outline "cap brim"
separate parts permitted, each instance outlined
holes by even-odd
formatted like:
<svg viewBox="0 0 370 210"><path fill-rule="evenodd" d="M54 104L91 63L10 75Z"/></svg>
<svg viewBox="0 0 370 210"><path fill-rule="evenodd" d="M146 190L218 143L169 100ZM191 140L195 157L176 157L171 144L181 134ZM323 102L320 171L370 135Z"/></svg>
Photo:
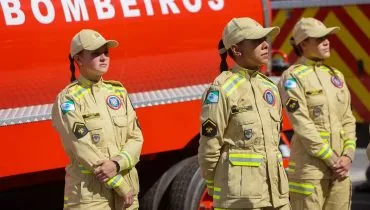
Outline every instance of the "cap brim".
<svg viewBox="0 0 370 210"><path fill-rule="evenodd" d="M278 27L269 27L267 28L262 28L258 30L255 30L255 32L247 35L245 38L246 39L260 39L264 37L274 37L279 34L280 30L280 28Z"/></svg>
<svg viewBox="0 0 370 210"><path fill-rule="evenodd" d="M322 30L317 30L313 31L313 33L308 34L308 37L318 38L326 36L332 34L334 34L341 28L337 27L329 27L331 28L320 29Z"/></svg>
<svg viewBox="0 0 370 210"><path fill-rule="evenodd" d="M105 45L107 45L108 48L114 48L118 46L120 44L115 40L105 40L107 41L99 42L98 42L91 46L87 48L84 49L92 51L96 50Z"/></svg>

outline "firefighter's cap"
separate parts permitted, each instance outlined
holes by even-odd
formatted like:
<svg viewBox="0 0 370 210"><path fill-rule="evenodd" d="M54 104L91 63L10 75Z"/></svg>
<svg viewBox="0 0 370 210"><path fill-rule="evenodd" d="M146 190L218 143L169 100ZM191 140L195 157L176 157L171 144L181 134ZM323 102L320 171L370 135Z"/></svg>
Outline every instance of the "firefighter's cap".
<svg viewBox="0 0 370 210"><path fill-rule="evenodd" d="M320 21L314 18L308 17L310 18L303 18L296 23L293 29L292 34L294 41L295 44L297 45L309 37L316 38L324 37L324 36L335 33L335 32L341 28L337 27L332 27L328 28Z"/></svg>
<svg viewBox="0 0 370 210"><path fill-rule="evenodd" d="M232 45L236 44L246 39L251 40L260 39L267 36L276 36L280 31L279 27L273 27L265 28L256 21L252 19L247 17L241 18L234 18L228 22L223 31L222 39L226 50L230 49Z"/></svg>
<svg viewBox="0 0 370 210"><path fill-rule="evenodd" d="M76 34L73 38L71 42L70 53L71 57L73 57L77 54L83 50L95 50L106 44L108 48L113 48L118 46L120 44L115 40L106 40L101 34L96 31L89 29L82 29L81 31Z"/></svg>

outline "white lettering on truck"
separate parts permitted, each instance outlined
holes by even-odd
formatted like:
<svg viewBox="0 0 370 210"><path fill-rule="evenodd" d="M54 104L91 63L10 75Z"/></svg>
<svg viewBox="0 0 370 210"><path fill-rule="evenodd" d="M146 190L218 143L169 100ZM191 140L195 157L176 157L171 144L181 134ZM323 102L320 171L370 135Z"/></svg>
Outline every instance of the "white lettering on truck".
<svg viewBox="0 0 370 210"><path fill-rule="evenodd" d="M71 1L72 0L61 0L62 5L65 17L67 22L72 22L72 16L75 21L81 21L81 14L82 16L82 20L86 21L90 19L89 18L85 2L84 0L73 0L73 4Z"/></svg>
<svg viewBox="0 0 370 210"><path fill-rule="evenodd" d="M113 5L111 0L93 0L93 4L84 2L87 0L59 0L62 8L60 11L60 5L55 5L57 1L51 0L31 0L31 12L37 21L42 24L50 24L55 20L56 12L60 12L63 11L66 22L70 22L89 21L89 16L87 6L91 7L93 6L97 15L98 20L111 19L116 16L116 9ZM170 0L120 0L121 7L123 15L126 18L140 17L146 13L147 16L155 16L155 11L152 4L156 3L159 4L160 11L162 15L168 15L172 14L176 15L186 11L192 13L198 13L204 6L208 5L209 8L214 11L221 11L224 7L224 0L208 0L208 4L203 1L205 0L181 0L184 6L185 11L180 11L178 5L180 1ZM22 5L20 0L0 0L0 5L4 16L5 24L8 26L25 24L27 16L30 12L29 10L22 10ZM145 12L141 11L137 4L141 1L145 7ZM45 8L45 10L41 10L41 8Z"/></svg>
<svg viewBox="0 0 370 210"><path fill-rule="evenodd" d="M24 23L25 21L25 16L24 12L20 9L21 5L19 0L0 0L0 2L4 16L6 25L20 25Z"/></svg>
<svg viewBox="0 0 370 210"><path fill-rule="evenodd" d="M49 0L32 0L31 3L31 5L32 11L37 21L38 21L43 24L48 24L52 22L54 20L55 16L55 10L53 5L51 1ZM47 14L45 15L42 14L40 10L40 4L44 4L46 8Z"/></svg>
<svg viewBox="0 0 370 210"><path fill-rule="evenodd" d="M96 9L97 16L99 20L108 19L110 19L114 17L115 15L115 10L112 4L111 5L111 0L94 0L94 4Z"/></svg>

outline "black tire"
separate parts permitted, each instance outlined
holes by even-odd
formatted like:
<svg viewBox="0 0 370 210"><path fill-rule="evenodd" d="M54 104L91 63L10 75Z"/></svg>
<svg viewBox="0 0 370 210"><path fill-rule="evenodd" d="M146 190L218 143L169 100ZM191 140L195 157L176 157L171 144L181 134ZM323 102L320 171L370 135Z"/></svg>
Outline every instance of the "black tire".
<svg viewBox="0 0 370 210"><path fill-rule="evenodd" d="M201 198L201 197L206 188L204 180L201 178L199 164L196 156L190 158L188 163L175 178L172 183L169 190L169 203L167 207L168 210L198 210Z"/></svg>
<svg viewBox="0 0 370 210"><path fill-rule="evenodd" d="M140 200L140 210L156 210L161 209L162 204L167 201L166 195L167 190L170 185L172 181L188 163L191 159L186 159L179 162L173 166L162 175L160 179L158 179L155 183L145 194Z"/></svg>

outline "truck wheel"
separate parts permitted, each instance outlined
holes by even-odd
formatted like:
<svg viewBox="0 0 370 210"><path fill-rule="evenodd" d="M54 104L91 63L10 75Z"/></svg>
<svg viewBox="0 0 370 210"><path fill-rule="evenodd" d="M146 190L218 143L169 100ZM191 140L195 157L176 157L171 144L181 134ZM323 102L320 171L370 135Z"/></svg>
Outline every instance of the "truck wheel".
<svg viewBox="0 0 370 210"><path fill-rule="evenodd" d="M207 209L211 209L212 201L211 197L207 195L205 181L201 178L199 165L198 163L197 156L189 158L189 161L176 177L173 181L170 187L169 192L169 199L168 210L190 210Z"/></svg>
<svg viewBox="0 0 370 210"><path fill-rule="evenodd" d="M162 197L165 195L167 189L170 185L172 181L176 176L188 163L190 159L186 159L179 162L173 166L162 175L160 179L158 179L155 183L144 195L140 200L140 210L156 210L160 209L162 199L166 200L166 199Z"/></svg>

